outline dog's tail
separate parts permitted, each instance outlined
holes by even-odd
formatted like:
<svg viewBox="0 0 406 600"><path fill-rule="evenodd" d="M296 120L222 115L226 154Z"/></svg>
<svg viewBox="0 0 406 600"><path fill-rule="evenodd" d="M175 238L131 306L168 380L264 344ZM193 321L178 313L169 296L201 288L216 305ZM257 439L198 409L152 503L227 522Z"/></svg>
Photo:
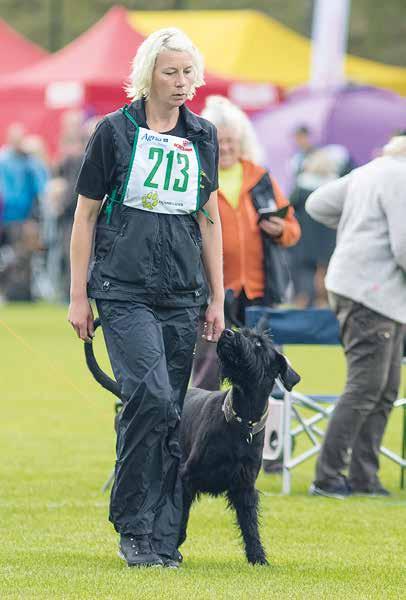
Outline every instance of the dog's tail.
<svg viewBox="0 0 406 600"><path fill-rule="evenodd" d="M89 369L96 381L113 394L121 400L120 388L117 382L108 376L99 366L95 357L93 349L93 345L92 341L84 343L84 347L86 362ZM94 328L95 332L100 325L100 319L96 318L94 322Z"/></svg>

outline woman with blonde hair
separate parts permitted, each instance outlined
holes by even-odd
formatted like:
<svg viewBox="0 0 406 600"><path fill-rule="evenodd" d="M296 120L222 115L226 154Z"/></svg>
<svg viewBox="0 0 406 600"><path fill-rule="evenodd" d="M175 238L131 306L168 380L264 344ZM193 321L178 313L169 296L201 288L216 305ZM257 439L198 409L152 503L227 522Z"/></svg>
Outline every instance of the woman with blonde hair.
<svg viewBox="0 0 406 600"><path fill-rule="evenodd" d="M224 262L224 281L225 289L231 290L235 299L231 310L240 321L244 322L245 307L252 305L274 305L281 302L281 291L278 287L275 258L279 247L285 247L296 243L300 236L300 228L294 216L294 211L282 193L275 179L260 165L261 153L252 125L244 113L226 98L219 96L212 96L207 98L202 115L216 126L219 144L219 208L222 227ZM193 380L194 385L212 390L219 389L219 374L215 350L199 343L196 352Z"/></svg>
<svg viewBox="0 0 406 600"><path fill-rule="evenodd" d="M121 389L123 405L117 428L117 458L110 507L110 519L119 535L119 555L131 566L179 566L181 557L177 550L182 509L182 488L179 472L180 450L178 439L179 420L190 374L200 306L206 301L203 265L210 290L210 300L205 315L207 339L215 343L224 327L221 234L217 202L217 167L218 145L215 127L186 108L185 103L203 83L203 62L200 54L186 35L177 29L163 29L150 35L139 48L134 60L128 91L132 103L106 116L100 123L87 146L77 186L79 196L71 242L72 285L69 319L79 338L86 341L93 337L93 315L88 298L95 298L113 371ZM94 231L95 235L95 254L88 286L87 277Z"/></svg>

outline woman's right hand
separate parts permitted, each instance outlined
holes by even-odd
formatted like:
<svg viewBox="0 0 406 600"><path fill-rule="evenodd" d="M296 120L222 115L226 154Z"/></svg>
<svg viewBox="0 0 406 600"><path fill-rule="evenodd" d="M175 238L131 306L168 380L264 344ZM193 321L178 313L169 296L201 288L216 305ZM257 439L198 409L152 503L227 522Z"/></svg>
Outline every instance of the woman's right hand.
<svg viewBox="0 0 406 600"><path fill-rule="evenodd" d="M69 307L68 320L76 332L77 336L85 342L90 342L94 335L94 317L93 312L87 297L82 299L72 300Z"/></svg>

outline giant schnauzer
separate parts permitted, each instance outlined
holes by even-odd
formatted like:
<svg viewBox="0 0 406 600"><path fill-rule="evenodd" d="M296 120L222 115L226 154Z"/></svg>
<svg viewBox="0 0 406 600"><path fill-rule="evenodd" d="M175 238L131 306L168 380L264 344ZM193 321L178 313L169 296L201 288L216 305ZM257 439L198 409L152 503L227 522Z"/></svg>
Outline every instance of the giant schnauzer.
<svg viewBox="0 0 406 600"><path fill-rule="evenodd" d="M268 564L258 531L258 495L255 484L261 465L264 440L264 431L268 409L268 399L277 378L282 382L285 388L289 390L300 381L299 375L292 369L284 356L276 349L268 335L247 329L236 331L227 328L221 335L217 349L220 362L222 379L230 382L233 386L226 392L210 392L195 388L190 389L186 396L181 419L182 474L184 491L183 521L180 535L179 546L186 540L186 530L191 504L200 493L208 493L215 496L225 493L230 507L235 509L238 523L243 538L247 560L253 564Z"/></svg>
<svg viewBox="0 0 406 600"><path fill-rule="evenodd" d="M260 539L258 528L258 494L255 484L261 465L264 440L264 430L268 412L268 399L277 378L288 391L300 381L300 377L290 366L285 356L278 351L267 334L248 329L237 331L225 329L220 337L217 347L222 379L231 383L230 390L210 392L193 387L187 391L181 418L180 439L182 452L183 506L183 517L178 546L185 541L190 509L193 502L201 493L208 493L214 496L225 494L230 507L235 509L238 523L243 538L247 560L253 564L267 564L265 552ZM120 398L119 385L107 376L99 367L94 356L91 343L85 343L85 351L87 364L95 379L104 387ZM96 319L95 328L100 324Z"/></svg>

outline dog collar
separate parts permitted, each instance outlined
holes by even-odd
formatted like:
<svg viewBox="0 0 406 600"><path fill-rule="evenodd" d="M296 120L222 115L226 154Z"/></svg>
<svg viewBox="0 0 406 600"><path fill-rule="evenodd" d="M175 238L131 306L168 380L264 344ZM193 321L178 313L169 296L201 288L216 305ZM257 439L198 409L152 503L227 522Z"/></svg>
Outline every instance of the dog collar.
<svg viewBox="0 0 406 600"><path fill-rule="evenodd" d="M269 403L266 409L259 421L254 422L245 420L240 417L235 411L233 407L232 387L228 392L225 398L222 406L222 410L224 414L227 423L231 423L235 421L241 424L245 421L248 425L248 432L247 443L251 444L253 436L262 431L265 427L268 415L269 409Z"/></svg>

